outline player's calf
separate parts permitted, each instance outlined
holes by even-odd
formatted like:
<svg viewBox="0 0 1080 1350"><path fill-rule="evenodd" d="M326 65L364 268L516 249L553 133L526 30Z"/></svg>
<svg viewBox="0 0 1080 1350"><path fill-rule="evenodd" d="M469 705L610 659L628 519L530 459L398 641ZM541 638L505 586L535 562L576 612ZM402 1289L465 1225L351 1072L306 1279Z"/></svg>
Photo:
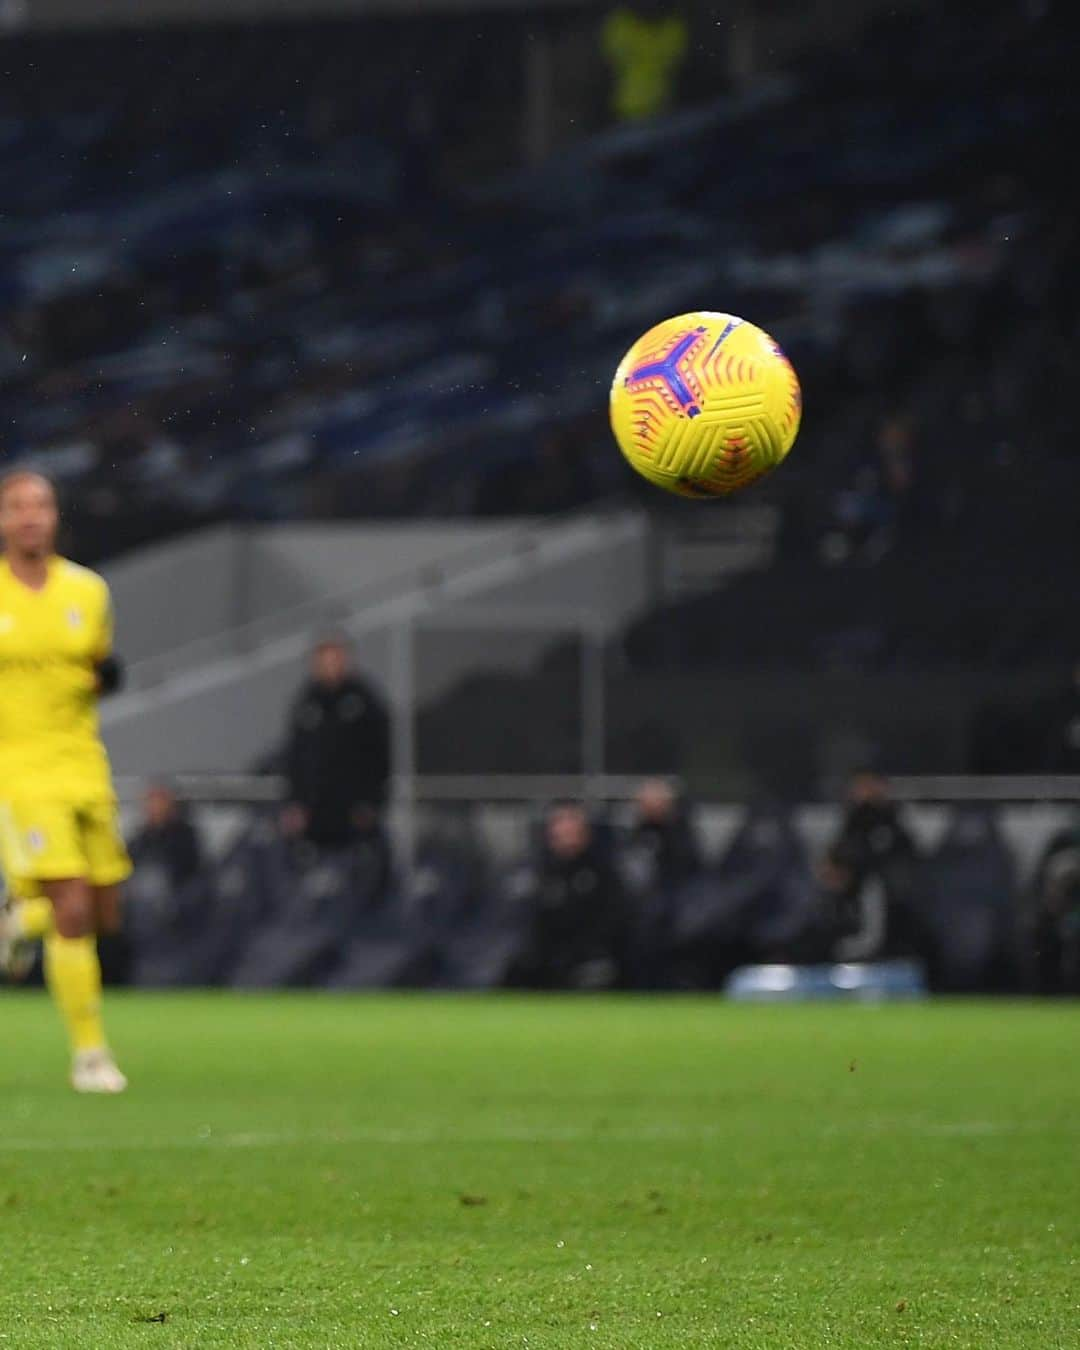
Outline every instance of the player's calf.
<svg viewBox="0 0 1080 1350"><path fill-rule="evenodd" d="M84 879L43 882L43 887L53 904L56 931L45 940L45 973L47 985L66 1025L73 1055L71 1084L80 1092L115 1093L123 1091L127 1084L108 1051L101 1015L102 987L101 970L94 933L96 910L93 891Z"/></svg>

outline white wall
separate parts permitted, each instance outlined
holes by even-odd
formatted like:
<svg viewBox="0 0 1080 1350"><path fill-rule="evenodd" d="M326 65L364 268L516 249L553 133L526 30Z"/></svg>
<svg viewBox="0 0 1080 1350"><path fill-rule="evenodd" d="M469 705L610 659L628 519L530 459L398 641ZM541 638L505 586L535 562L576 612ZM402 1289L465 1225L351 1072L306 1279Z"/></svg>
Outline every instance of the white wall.
<svg viewBox="0 0 1080 1350"><path fill-rule="evenodd" d="M460 562L489 549L501 554L522 528L518 522L492 525L405 525L331 524L299 526L216 527L124 558L103 569L112 588L117 618L117 648L129 663L145 661L303 605L366 587L410 587L420 575L452 569Z"/></svg>
<svg viewBox="0 0 1080 1350"><path fill-rule="evenodd" d="M649 604L646 526L631 516L534 525L399 527L259 531L247 541L247 602L232 601L246 615L256 606L268 611L275 595L288 595L292 602L315 598L351 564L391 578L409 563L414 572L493 549L491 565L467 574L446 592L403 593L383 605L361 609L345 625L355 639L359 665L397 702L391 661L391 629L403 613L414 613L418 630L415 692L421 702L437 697L459 679L478 670L524 670L573 630L551 626L551 608L566 609L571 617L585 610L601 615L609 632ZM303 622L251 652L181 669L164 684L130 692L104 705L103 724L116 772L135 775L246 771L278 743L288 702L305 674L308 649L319 625ZM146 568L147 593L132 585L126 598L133 606L122 622L136 649L139 624L147 621L157 633L161 607L172 605L172 593L185 584L184 574ZM221 615L220 595L207 604L210 616ZM118 609L126 597L117 589Z"/></svg>
<svg viewBox="0 0 1080 1350"><path fill-rule="evenodd" d="M244 618L241 588L244 536L241 530L223 527L199 532L183 539L140 552L110 564L103 571L112 589L117 625L117 648L129 662L139 661L234 626Z"/></svg>
<svg viewBox="0 0 1080 1350"><path fill-rule="evenodd" d="M266 526L250 533L243 582L244 621L260 619L290 606L412 577L425 569L453 566L455 560L490 547L500 548L516 531L516 525L438 525L334 524Z"/></svg>

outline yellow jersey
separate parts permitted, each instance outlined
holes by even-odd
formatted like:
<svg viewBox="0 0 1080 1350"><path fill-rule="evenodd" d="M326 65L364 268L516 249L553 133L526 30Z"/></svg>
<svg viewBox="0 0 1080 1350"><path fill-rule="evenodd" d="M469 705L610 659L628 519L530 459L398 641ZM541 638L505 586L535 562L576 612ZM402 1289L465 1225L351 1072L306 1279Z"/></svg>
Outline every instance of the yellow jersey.
<svg viewBox="0 0 1080 1350"><path fill-rule="evenodd" d="M110 768L99 730L96 666L112 649L112 614L108 588L102 577L59 556L49 561L46 584L36 592L15 578L6 559L0 558L0 799L81 803L114 799Z"/></svg>

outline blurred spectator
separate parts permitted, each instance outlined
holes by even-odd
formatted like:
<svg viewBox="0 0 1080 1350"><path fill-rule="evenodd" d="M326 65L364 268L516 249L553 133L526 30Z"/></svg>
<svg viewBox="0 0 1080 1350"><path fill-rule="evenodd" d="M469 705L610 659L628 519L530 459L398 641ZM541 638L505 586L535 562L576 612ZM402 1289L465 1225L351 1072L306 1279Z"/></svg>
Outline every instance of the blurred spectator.
<svg viewBox="0 0 1080 1350"><path fill-rule="evenodd" d="M628 841L628 854L633 860L633 872L641 884L671 890L700 871L702 859L686 806L669 782L658 777L643 781L635 796L635 817Z"/></svg>
<svg viewBox="0 0 1080 1350"><path fill-rule="evenodd" d="M897 530L910 529L916 522L919 499L915 491L914 435L910 419L902 416L891 416L884 419L878 428L877 455L880 468L882 489L890 505L890 514Z"/></svg>
<svg viewBox="0 0 1080 1350"><path fill-rule="evenodd" d="M576 802L555 803L547 815L532 901L532 928L520 982L544 988L600 989L618 985L623 974L628 933L628 919L623 891L606 849L601 846L585 808Z"/></svg>
<svg viewBox="0 0 1080 1350"><path fill-rule="evenodd" d="M831 506L831 520L821 548L823 560L831 564L850 563L878 563L891 552L901 536L913 535L920 517L922 504L916 492L912 427L909 418L894 414L883 417L878 424L873 455L861 458L853 478L838 489Z"/></svg>
<svg viewBox="0 0 1080 1350"><path fill-rule="evenodd" d="M173 891L177 890L198 873L203 861L203 852L199 835L185 808L169 785L158 782L149 786L143 798L143 823L131 844L131 855L137 867L156 866L164 872Z"/></svg>
<svg viewBox="0 0 1080 1350"><path fill-rule="evenodd" d="M1035 975L1038 992L1046 994L1080 994L1080 821L1071 828L1061 831L1052 838L1038 868L1034 885L1035 910L1033 935Z"/></svg>
<svg viewBox="0 0 1080 1350"><path fill-rule="evenodd" d="M143 795L141 824L129 846L136 874L128 889L122 931L99 938L99 951L105 983L124 984L131 978L133 953L138 971L138 953L148 929L157 928L167 935L171 944L177 941L176 925L187 903L184 898L185 888L201 874L206 860L198 832L171 784L160 782L150 784Z"/></svg>
<svg viewBox="0 0 1080 1350"><path fill-rule="evenodd" d="M281 817L282 832L291 837L303 837L320 846L340 846L358 839L372 840L381 834L380 814L386 802L390 772L390 724L385 705L370 684L352 670L350 650L344 638L332 636L320 641L311 655L311 677L297 694L289 717L285 755L288 800Z"/></svg>
<svg viewBox="0 0 1080 1350"><path fill-rule="evenodd" d="M668 110L674 98L677 73L686 56L688 41L686 22L679 15L661 6L638 4L632 8L620 7L610 12L605 21L603 32L603 52L614 73L612 109L619 121L641 121L656 117Z"/></svg>
<svg viewBox="0 0 1080 1350"><path fill-rule="evenodd" d="M634 816L619 856L619 868L633 902L633 938L629 945L627 976L634 987L662 987L666 979L668 954L683 885L701 872L702 860L686 806L670 783L660 777L642 781L634 798Z"/></svg>
<svg viewBox="0 0 1080 1350"><path fill-rule="evenodd" d="M848 807L839 833L828 848L821 870L821 880L833 910L833 928L839 940L835 955L843 961L907 955L931 958L931 944L917 909L917 852L914 839L904 824L885 777L875 770L865 769L854 773L848 789Z"/></svg>

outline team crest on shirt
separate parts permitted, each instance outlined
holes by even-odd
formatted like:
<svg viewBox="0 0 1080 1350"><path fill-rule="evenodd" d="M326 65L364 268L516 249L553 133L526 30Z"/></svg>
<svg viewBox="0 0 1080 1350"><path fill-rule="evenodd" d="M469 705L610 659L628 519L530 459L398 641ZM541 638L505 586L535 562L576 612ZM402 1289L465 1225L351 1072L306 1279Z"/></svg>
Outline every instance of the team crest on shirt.
<svg viewBox="0 0 1080 1350"><path fill-rule="evenodd" d="M32 828L26 832L26 844L29 851L38 855L45 849L46 839L44 832L38 828Z"/></svg>
<svg viewBox="0 0 1080 1350"><path fill-rule="evenodd" d="M72 607L67 610L67 621L70 627L75 628L81 627L83 620L82 610Z"/></svg>

